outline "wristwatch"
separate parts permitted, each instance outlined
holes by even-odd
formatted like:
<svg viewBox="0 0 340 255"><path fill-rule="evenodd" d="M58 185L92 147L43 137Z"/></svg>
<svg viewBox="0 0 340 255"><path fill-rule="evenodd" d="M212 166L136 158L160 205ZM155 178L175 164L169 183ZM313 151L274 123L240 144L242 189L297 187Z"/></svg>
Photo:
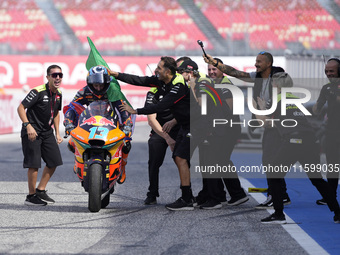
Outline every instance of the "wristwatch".
<svg viewBox="0 0 340 255"><path fill-rule="evenodd" d="M219 62L217 60L216 64L213 64L214 67L217 67Z"/></svg>
<svg viewBox="0 0 340 255"><path fill-rule="evenodd" d="M29 122L25 122L21 125L25 128L31 123Z"/></svg>

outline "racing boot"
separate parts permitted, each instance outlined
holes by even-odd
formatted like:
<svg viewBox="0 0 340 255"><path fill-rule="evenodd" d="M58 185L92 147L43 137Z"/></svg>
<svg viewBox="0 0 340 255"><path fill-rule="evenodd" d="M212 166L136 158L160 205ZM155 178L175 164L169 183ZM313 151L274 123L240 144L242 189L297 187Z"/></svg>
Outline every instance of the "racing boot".
<svg viewBox="0 0 340 255"><path fill-rule="evenodd" d="M67 148L73 153L75 153L75 144L72 138L70 138L68 144L67 143Z"/></svg>
<svg viewBox="0 0 340 255"><path fill-rule="evenodd" d="M125 144L122 149L122 155L121 172L122 172L120 178L116 181L120 184L124 183L126 179L125 167L127 163L128 154L131 148L131 144L130 141L126 141Z"/></svg>

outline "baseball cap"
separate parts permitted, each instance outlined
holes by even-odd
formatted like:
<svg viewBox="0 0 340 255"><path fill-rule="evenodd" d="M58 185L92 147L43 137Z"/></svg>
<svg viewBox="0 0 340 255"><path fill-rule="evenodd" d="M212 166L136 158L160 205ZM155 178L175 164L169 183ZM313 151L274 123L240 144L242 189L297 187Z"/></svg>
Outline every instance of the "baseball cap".
<svg viewBox="0 0 340 255"><path fill-rule="evenodd" d="M182 63L178 68L179 71L191 71L198 70L198 66L194 61L190 60L186 60L182 62Z"/></svg>

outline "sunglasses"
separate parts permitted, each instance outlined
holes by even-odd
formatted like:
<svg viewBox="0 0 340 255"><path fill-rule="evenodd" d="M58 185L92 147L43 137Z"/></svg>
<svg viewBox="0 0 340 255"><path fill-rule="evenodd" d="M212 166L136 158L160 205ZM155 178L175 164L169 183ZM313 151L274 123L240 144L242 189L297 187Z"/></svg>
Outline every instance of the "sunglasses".
<svg viewBox="0 0 340 255"><path fill-rule="evenodd" d="M63 78L63 73L53 73L49 75L53 78L57 78L59 76L61 78Z"/></svg>
<svg viewBox="0 0 340 255"><path fill-rule="evenodd" d="M260 51L258 55L263 55L267 53L266 51L261 51L261 53Z"/></svg>

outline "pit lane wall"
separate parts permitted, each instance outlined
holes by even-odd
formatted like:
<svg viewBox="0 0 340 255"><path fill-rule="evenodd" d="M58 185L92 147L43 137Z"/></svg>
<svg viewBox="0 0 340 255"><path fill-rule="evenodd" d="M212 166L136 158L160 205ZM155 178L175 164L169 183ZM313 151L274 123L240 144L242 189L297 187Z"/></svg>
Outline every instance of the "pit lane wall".
<svg viewBox="0 0 340 255"><path fill-rule="evenodd" d="M18 106L30 89L46 82L46 71L47 67L53 64L59 65L62 69L64 76L62 84L63 100L63 106L67 104L71 101L77 90L86 85L86 81L87 71L85 65L88 56L18 56L0 56L0 134L7 134L20 131L21 127L21 121L18 116L17 111ZM160 57L123 57L112 56L104 58L112 70L143 76L146 75L152 75L159 61ZM134 108L143 107L148 88L133 86L120 82L121 88L129 101ZM250 55L249 57L219 57L223 62L243 71L249 72L254 71L255 57ZM202 57L191 57L198 65L200 71L207 73L207 66ZM285 67L285 57L275 57L275 61L274 65ZM137 116L136 121L146 121L146 116Z"/></svg>

